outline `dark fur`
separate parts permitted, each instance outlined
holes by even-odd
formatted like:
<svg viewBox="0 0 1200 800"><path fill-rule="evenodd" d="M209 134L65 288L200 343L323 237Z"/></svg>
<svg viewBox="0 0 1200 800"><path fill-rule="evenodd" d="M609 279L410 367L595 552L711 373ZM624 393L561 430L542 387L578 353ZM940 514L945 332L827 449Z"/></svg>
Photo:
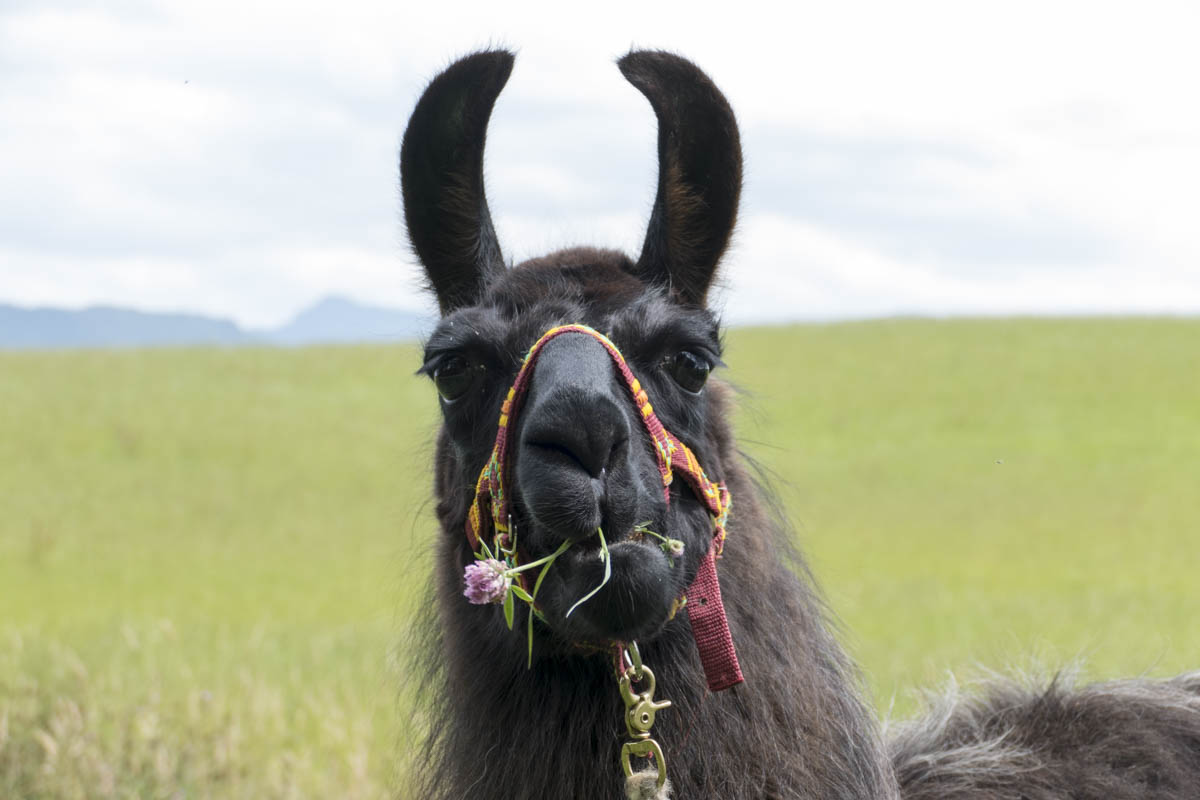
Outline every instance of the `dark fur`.
<svg viewBox="0 0 1200 800"><path fill-rule="evenodd" d="M490 216L483 184L482 163L487 126L496 99L507 81L513 65L513 54L501 51L477 53L454 64L435 79L414 110L401 147L403 205L410 242L424 265L443 314L472 301L488 277L503 269L503 258Z"/></svg>
<svg viewBox="0 0 1200 800"><path fill-rule="evenodd" d="M488 113L512 66L508 53L481 53L457 63L434 81L418 105L403 143L401 169L409 233L444 313L427 344L424 371L433 374L457 358L473 365L471 389L444 407L434 470L437 503L436 618L427 621L424 672L430 738L416 756L406 796L425 798L621 798L623 789L617 758L625 737L620 700L608 655L590 646L605 639L639 638L645 660L658 674L658 698L672 701L654 725L678 798L899 798L924 798L1195 797L1200 783L1200 717L1195 682L1099 686L1073 694L1055 685L1040 694L999 689L987 700L964 702L897 736L890 759L858 689L858 675L831 633L830 619L786 528L768 509L737 452L729 424L731 392L715 379L696 397L674 384L664 365L679 350L702 352L719 362L719 329L703 302L733 228L742 173L736 126L726 100L694 65L664 53L631 53L620 69L650 100L659 118L660 183L645 245L637 262L613 251L574 248L503 270L482 187L482 149ZM729 541L719 571L730 625L747 683L718 694L708 693L685 611L669 622L662 601L694 576L709 527L703 508L677 480L669 509L648 487L657 479L650 444L614 376L573 386L570 375L612 376L611 367L586 339L551 341L534 378L530 414L515 423L514 513L528 556L540 557L567 537L578 543L549 573L544 598L548 624L536 623L533 664L527 669L524 615L507 631L499 607L469 605L462 596L462 569L473 559L463 529L476 478L492 446L501 401L527 349L548 327L579 322L609 333L647 389L663 423L694 449L711 477L727 482L734 499ZM597 581L589 529L600 519L615 541L613 583L567 620L563 608ZM629 522L642 516L687 543L686 555L675 567L629 531ZM581 434L578 427L602 416L608 421ZM638 589L666 581L671 592Z"/></svg>
<svg viewBox="0 0 1200 800"><path fill-rule="evenodd" d="M734 115L724 97L706 76L687 61L662 52L634 52L617 62L624 76L648 98L658 118L659 183L646 239L634 272L645 280L670 286L684 302L703 305L712 274L729 243L736 218L742 178L740 139Z"/></svg>
<svg viewBox="0 0 1200 800"><path fill-rule="evenodd" d="M890 744L905 800L1162 800L1200 797L1200 672L1167 681L1125 680L1073 689L1069 681L1058 677L1043 688L1030 688L1011 681L997 681L979 697L958 700L953 692L938 700L924 719L900 726Z"/></svg>
<svg viewBox="0 0 1200 800"><path fill-rule="evenodd" d="M607 655L580 651L539 626L533 668L526 670L524 631L508 632L497 607L471 607L462 597L462 569L471 557L462 529L472 483L495 434L495 409L525 349L543 330L562 320L581 321L609 331L634 363L657 360L628 336L650 330L666 341L696 325L699 312L688 312L628 276L627 263L613 253L574 250L560 255L566 261L595 260L571 279L539 262L519 266L498 280L477 305L461 314L474 344L497 343L510 362L482 403L489 410L465 436L451 436L452 422L438 439L437 512L443 528L437 555L438 620L427 652L438 654L433 684L454 690L434 693L430 783L413 796L498 798L527 797L620 798L618 755L624 737L621 703ZM659 391L657 407L672 430L689 431L708 469L728 482L735 499L730 547L719 565L731 627L749 683L718 695L709 694L684 613L643 646L644 659L657 670L659 695L674 705L659 715L654 733L666 751L677 797L888 797L887 772L873 723L856 690L853 669L828 632L823 608L811 587L786 566L791 559L786 532L758 506L756 489L739 465L727 419L728 392L716 382L706 389L707 409L702 419L685 419ZM602 287L631 296L618 303L584 302ZM436 349L447 331L441 328L430 343ZM648 386L663 380L646 375Z"/></svg>

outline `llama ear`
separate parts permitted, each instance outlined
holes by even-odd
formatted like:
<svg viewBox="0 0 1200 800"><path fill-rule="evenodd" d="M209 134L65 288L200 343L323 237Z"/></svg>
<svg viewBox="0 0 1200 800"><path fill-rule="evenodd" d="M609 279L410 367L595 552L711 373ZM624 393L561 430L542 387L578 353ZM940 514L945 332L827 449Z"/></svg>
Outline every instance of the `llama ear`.
<svg viewBox="0 0 1200 800"><path fill-rule="evenodd" d="M456 62L431 81L412 113L400 150L400 169L404 212L409 239L424 268L443 314L476 301L489 276L505 267L490 215L483 185L483 155L488 122L496 99L511 73L514 57L510 52L498 50L475 53Z"/></svg>
<svg viewBox="0 0 1200 800"><path fill-rule="evenodd" d="M617 62L622 74L650 101L658 120L659 175L657 193L643 248L635 268L642 280L665 285L684 302L703 305L719 261L730 240L736 218L742 179L742 156L736 120L728 102L708 77L690 61L662 51L632 51Z"/></svg>

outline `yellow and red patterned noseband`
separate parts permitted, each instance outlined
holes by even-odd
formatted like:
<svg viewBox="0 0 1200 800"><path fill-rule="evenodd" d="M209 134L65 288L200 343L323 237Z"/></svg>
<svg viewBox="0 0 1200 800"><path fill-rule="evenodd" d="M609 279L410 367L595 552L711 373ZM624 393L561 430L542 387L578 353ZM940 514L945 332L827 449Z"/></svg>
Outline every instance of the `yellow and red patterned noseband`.
<svg viewBox="0 0 1200 800"><path fill-rule="evenodd" d="M688 614L699 649L710 689L717 691L742 682L743 678L734 650L717 579L715 561L723 552L730 507L730 495L724 484L711 481L690 449L662 426L645 391L614 343L602 333L580 323L550 328L530 348L502 405L497 436L490 458L480 473L466 523L466 535L473 551L480 550L480 540L493 536L505 549L510 546L510 514L508 493L509 443L508 434L518 414L539 354L549 341L559 336L574 333L590 336L603 345L628 388L631 398L654 445L666 503L670 504L670 487L676 474L681 474L713 519L713 538L695 578L686 593Z"/></svg>

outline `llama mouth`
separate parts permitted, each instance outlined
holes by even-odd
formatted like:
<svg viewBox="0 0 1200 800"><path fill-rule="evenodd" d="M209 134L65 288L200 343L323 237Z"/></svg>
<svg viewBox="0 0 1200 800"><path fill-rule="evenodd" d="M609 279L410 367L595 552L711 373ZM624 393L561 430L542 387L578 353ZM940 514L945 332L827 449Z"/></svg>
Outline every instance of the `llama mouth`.
<svg viewBox="0 0 1200 800"><path fill-rule="evenodd" d="M651 558L651 553L657 550L659 556L663 555L659 548L642 535L631 533L616 539L611 537L606 540L607 548L601 547L598 537L594 537L578 542L564 554L564 559L576 561L577 568L594 561L601 569L605 559L605 548L609 557L615 560L634 557L640 559ZM614 562L613 569L614 575L618 568Z"/></svg>
<svg viewBox="0 0 1200 800"><path fill-rule="evenodd" d="M556 578L544 588L548 621L561 637L573 642L615 641L646 637L655 634L669 618L673 603L683 589L682 581L666 555L657 545L643 537L625 537L607 547L611 578L583 603L578 602L603 583L605 567L599 541L587 540L586 545L573 547L560 558L551 573Z"/></svg>

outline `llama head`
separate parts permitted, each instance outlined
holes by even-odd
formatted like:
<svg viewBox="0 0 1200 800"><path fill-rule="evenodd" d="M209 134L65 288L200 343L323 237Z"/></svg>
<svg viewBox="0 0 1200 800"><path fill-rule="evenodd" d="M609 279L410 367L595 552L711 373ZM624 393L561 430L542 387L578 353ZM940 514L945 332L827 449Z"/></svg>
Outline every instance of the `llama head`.
<svg viewBox="0 0 1200 800"><path fill-rule="evenodd" d="M706 384L710 370L721 362L718 322L704 303L734 226L741 180L741 154L735 119L725 99L704 74L688 61L662 52L632 52L618 61L622 74L649 99L658 119L659 186L642 251L636 260L618 252L576 247L506 268L489 213L482 177L484 141L491 110L513 67L511 53L490 50L457 61L432 81L413 112L400 150L402 189L408 234L441 309L441 320L426 343L423 370L437 384L444 421L438 442L436 490L447 559L454 562L442 575L447 593L472 557L464 531L480 471L491 457L505 398L531 345L556 325L581 324L603 333L616 345L667 430L692 449L714 481L724 474L719 390ZM538 595L538 607L559 646L650 638L671 618L677 600L694 578L712 537L712 520L700 498L679 478L665 495L656 450L613 355L598 338L574 331L545 342L530 373L521 404L507 432L506 499L524 561L547 555L572 542L549 570ZM604 570L596 529L602 529L610 546L611 580L569 616L568 609L600 583ZM642 527L684 543L683 554L670 553Z"/></svg>

